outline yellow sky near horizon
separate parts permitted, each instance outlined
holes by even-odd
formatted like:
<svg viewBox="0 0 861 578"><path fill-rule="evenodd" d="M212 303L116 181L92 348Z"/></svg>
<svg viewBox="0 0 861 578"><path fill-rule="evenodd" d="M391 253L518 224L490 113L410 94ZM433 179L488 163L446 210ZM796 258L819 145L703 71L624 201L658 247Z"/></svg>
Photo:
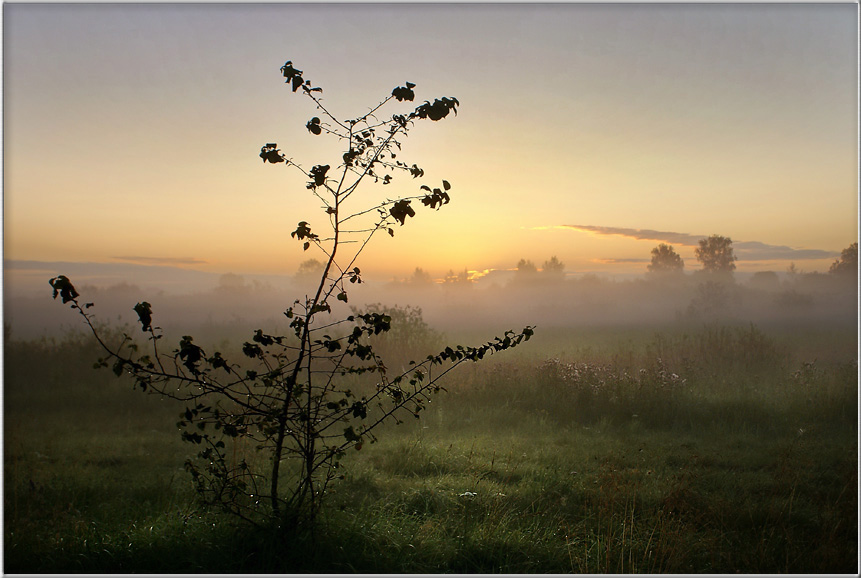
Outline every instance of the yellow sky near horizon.
<svg viewBox="0 0 861 578"><path fill-rule="evenodd" d="M401 159L426 169L424 179L397 178L390 187L367 187L369 198L418 194L418 185L451 181L452 202L437 213L417 206L417 216L370 246L359 266L380 275L405 276L418 266L432 272L512 268L523 257L539 265L554 254L572 271L642 272L658 239L637 239L635 231L729 236L747 248L739 252L739 270L785 270L791 261L804 270L825 270L842 249L858 239L857 5L43 5L5 4L4 9L4 257L17 260L165 263L213 272L291 273L309 256L289 235L301 219L320 229L326 219L298 171L262 164L256 153L265 142L274 142L304 167L339 163L338 147L306 132L303 124L316 113L312 103L286 87L277 70L288 58L324 91L325 104L343 118L357 116L407 80L416 83L417 103L391 109L406 112L425 99L453 95L462 102L456 117L418 124L405 141ZM689 270L696 268L692 245L676 245ZM592 233L569 225L596 226Z"/></svg>

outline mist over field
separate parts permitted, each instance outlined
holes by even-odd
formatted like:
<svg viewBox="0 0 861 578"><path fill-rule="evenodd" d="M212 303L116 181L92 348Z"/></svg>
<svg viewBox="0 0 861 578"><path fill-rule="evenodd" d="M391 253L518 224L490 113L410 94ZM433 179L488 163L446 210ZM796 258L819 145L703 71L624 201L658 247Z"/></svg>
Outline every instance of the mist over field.
<svg viewBox="0 0 861 578"><path fill-rule="evenodd" d="M350 450L328 489L321 533L287 530L289 538L250 527L200 502L187 471L199 446L180 439L177 422L196 406L140 392L130 379L92 365L103 354L75 312L52 298L44 276L69 275L105 339L118 343L123 331L148 348L132 306L147 300L171 350L188 334L210 355L217 350L234 362L257 328L271 335L290 335L283 309L312 288L307 274L262 278L137 267L122 270L129 282L117 282L117 271L105 266L7 263L5 373L6 570L17 572L316 572L733 573L846 573L857 564L857 279L836 274L766 273L717 278L700 273L636 276L624 279L517 271L469 281L465 273L438 284L420 271L399 281L365 280L332 315L372 307L392 315L392 329L374 345L394 375L407 368L407 362L451 344L477 345L508 329L537 325L531 341L453 372L419 415L384 425L379 438L358 452ZM266 464L265 455L241 440L227 442L229 463ZM373 375L354 386L373 393L377 382Z"/></svg>
<svg viewBox="0 0 861 578"><path fill-rule="evenodd" d="M3 6L4 168L3 359L4 573L112 574L849 574L858 573L858 5L566 4L8 4Z"/></svg>
<svg viewBox="0 0 861 578"><path fill-rule="evenodd" d="M439 282L420 270L398 280L373 278L352 287L349 303L335 306L363 309L372 304L421 308L425 322L440 331L476 336L482 332L497 332L530 324L545 328L583 329L587 327L697 325L712 322L851 327L857 324L857 279L820 273L786 272L736 273L734 277L717 282L701 271L670 276L645 273L618 278L591 274L502 271L471 282L465 274L453 275ZM270 332L286 329L285 309L314 289L310 272L273 276L203 273L179 268L114 265L7 263L4 318L13 338L29 339L83 328L79 319L51 300L50 278L64 273L76 284L84 302L93 302L98 322L118 326L137 322L132 306L141 301L152 303L155 321L170 335L199 334L198 338L216 341L260 328Z"/></svg>
<svg viewBox="0 0 861 578"><path fill-rule="evenodd" d="M354 270L335 280L325 301L297 315L321 282L323 263L309 258L290 276L203 273L178 267L6 261L4 296L4 411L6 542L13 571L203 572L548 572L613 573L847 572L857 564L858 287L856 242L843 251L827 272L737 272L730 239L716 235L699 241L702 269L684 273L682 258L667 244L656 246L646 273L615 277L569 272L555 256L539 267L522 258L511 270L452 271L437 279L422 269L389 281ZM313 491L321 526L285 523L273 534L261 497L284 463L288 480L296 480L309 453L269 457L260 441L276 434L279 422L291 440L306 431L337 459ZM328 366L326 403L311 411L303 398L242 413L254 394L267 401L284 364L298 363L295 327L314 316L314 359L306 374L315 376ZM189 395L174 395L175 381L189 381Z"/></svg>

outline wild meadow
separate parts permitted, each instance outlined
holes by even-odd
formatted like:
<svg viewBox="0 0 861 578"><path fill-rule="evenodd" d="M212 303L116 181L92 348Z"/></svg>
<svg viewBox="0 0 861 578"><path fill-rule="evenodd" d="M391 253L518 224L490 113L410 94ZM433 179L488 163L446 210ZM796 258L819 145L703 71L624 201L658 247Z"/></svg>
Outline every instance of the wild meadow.
<svg viewBox="0 0 861 578"><path fill-rule="evenodd" d="M409 5L203 7L27 6L4 7L4 80L10 78L10 214L3 280L3 571L11 573L329 574L352 573L848 573L858 573L858 279L857 206L857 28L845 9L693 7Z"/></svg>
<svg viewBox="0 0 861 578"><path fill-rule="evenodd" d="M200 506L184 462L197 449L180 439L176 424L184 405L132 390L132 383L92 366L100 354L92 339L74 332L57 339L6 340L4 389L4 571L12 573L158 573L857 573L858 556L858 393L857 336L854 326L768 326L728 322L604 328L539 328L528 347L458 368L420 416L389 426L359 451L350 450L312 529L262 532L224 513ZM398 363L440 340L440 335L421 322L377 347ZM254 448L238 442L228 449L233 459L256 460Z"/></svg>

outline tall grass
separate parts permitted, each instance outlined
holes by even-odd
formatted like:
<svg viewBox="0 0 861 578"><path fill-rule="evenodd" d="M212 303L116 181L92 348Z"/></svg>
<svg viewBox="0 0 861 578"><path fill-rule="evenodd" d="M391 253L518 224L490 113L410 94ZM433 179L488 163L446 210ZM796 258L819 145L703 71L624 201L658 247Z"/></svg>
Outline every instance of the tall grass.
<svg viewBox="0 0 861 578"><path fill-rule="evenodd" d="M60 341L12 342L6 346L4 461L5 570L9 572L193 572L272 573L320 572L695 573L856 573L857 564L857 359L815 355L844 347L844 337L818 333L814 344L749 326L709 327L674 331L604 334L592 349L559 339L537 343L541 351L511 360L502 359L456 372L418 420L387 429L379 439L345 460L344 478L331 485L319 526L312 532L259 533L218 512L199 509L183 463L193 449L183 444L173 426L182 407L130 390L130 384L90 369L97 354L88 341L72 336Z"/></svg>

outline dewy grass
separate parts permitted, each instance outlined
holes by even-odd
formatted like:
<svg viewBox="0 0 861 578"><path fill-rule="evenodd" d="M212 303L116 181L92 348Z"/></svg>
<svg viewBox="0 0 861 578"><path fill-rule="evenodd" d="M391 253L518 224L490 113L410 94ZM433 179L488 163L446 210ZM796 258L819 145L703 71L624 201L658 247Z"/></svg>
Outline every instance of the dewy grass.
<svg viewBox="0 0 861 578"><path fill-rule="evenodd" d="M558 364L588 365L586 390L546 373L545 359L525 357L457 373L421 419L393 428L377 442L349 454L314 531L260 534L215 511L202 510L182 464L189 451L172 432L180 408L124 390L127 385L80 367L66 373L63 389L30 380L52 379L49 365L22 368L21 347L7 349L4 522L6 572L332 573L445 572L570 573L855 573L857 569L857 366L854 359L815 361L791 348L757 367L757 359L773 354L767 342L747 362L723 365L692 351L698 340L718 339L728 352L739 346L749 328L708 335L645 335L624 355L611 343L596 358L560 357ZM660 388L674 374L685 380L683 387ZM56 355L69 356L69 347L57 343ZM629 366L614 365L612 352ZM574 409L589 403L589 414ZM660 343L661 365L654 360Z"/></svg>

